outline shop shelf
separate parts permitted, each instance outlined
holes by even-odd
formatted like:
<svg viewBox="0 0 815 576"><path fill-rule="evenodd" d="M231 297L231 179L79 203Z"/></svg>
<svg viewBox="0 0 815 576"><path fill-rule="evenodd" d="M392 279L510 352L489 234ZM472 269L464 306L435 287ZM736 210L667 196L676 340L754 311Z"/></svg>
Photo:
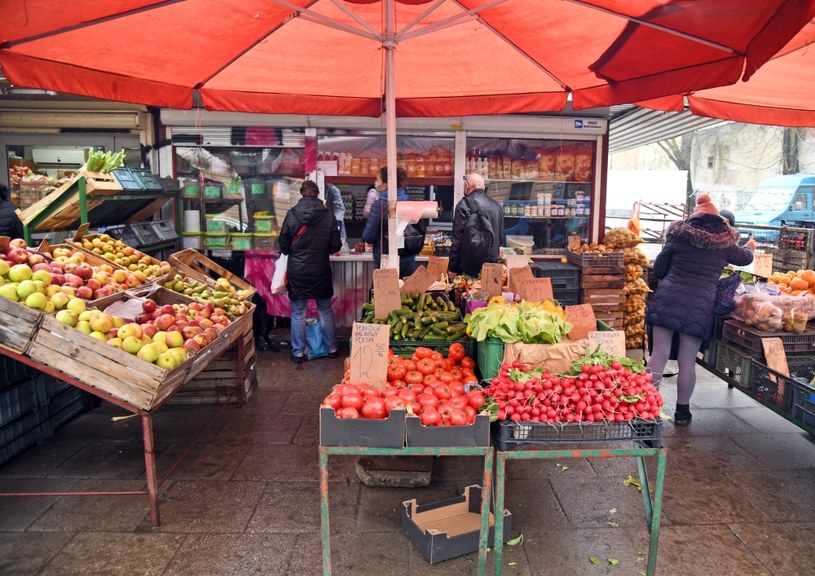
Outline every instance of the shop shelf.
<svg viewBox="0 0 815 576"><path fill-rule="evenodd" d="M756 359L764 360L764 352L762 342L762 338L781 338L786 354L815 354L815 328L810 326L802 333L770 331L761 331L742 322L734 319L724 321L722 332L722 342L729 344L734 344L743 348Z"/></svg>
<svg viewBox="0 0 815 576"><path fill-rule="evenodd" d="M648 443L650 447L660 447L663 430L663 423L662 419L650 420L635 419L627 422L563 423L520 422L502 421L496 422L493 432L494 443L499 451L512 451L539 444L571 444L602 441L635 441Z"/></svg>

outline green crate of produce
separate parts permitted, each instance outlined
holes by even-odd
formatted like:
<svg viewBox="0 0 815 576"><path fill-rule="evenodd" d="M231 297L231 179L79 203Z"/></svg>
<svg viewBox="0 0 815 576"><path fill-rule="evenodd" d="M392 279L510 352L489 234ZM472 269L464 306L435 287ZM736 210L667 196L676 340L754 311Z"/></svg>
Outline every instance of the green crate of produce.
<svg viewBox="0 0 815 576"><path fill-rule="evenodd" d="M206 184L204 187L204 197L210 199L218 199L222 197L222 189L220 184Z"/></svg>
<svg viewBox="0 0 815 576"><path fill-rule="evenodd" d="M476 342L473 340L462 340L457 342L407 341L390 341L390 347L395 355L403 357L410 357L418 347L425 347L435 351L439 351L447 358L447 352L451 344L458 343L463 345L467 356L475 360L476 348Z"/></svg>
<svg viewBox="0 0 815 576"><path fill-rule="evenodd" d="M253 234L249 233L235 233L230 233L230 241L231 249L239 251L252 250L253 244Z"/></svg>
<svg viewBox="0 0 815 576"><path fill-rule="evenodd" d="M255 215L254 218L255 231L263 233L263 232L268 233L272 231L272 225L274 220L274 216L268 215L264 216L260 215Z"/></svg>
<svg viewBox="0 0 815 576"><path fill-rule="evenodd" d="M226 248L229 236L228 234L224 233L209 232L204 235L206 248L222 249Z"/></svg>

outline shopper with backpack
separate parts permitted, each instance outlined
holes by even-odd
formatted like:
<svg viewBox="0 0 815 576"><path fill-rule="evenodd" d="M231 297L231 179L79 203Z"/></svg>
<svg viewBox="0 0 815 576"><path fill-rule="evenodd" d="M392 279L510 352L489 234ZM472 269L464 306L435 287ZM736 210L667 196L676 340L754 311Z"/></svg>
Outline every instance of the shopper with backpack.
<svg viewBox="0 0 815 576"><path fill-rule="evenodd" d="M465 175L464 198L456 205L452 228L452 244L449 257L448 272L451 280L460 274L476 277L480 274L484 262L499 262L499 250L504 241L504 223L502 206L486 194L483 176L477 173Z"/></svg>

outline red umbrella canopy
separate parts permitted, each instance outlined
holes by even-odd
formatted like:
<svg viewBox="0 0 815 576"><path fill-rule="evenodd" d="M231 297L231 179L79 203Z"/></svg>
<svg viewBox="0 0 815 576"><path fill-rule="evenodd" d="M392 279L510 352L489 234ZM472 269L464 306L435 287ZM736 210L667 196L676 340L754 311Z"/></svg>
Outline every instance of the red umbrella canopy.
<svg viewBox="0 0 815 576"><path fill-rule="evenodd" d="M570 93L574 109L637 101L734 83L743 74L747 78L815 15L814 1L756 0L681 1L651 0L181 0L170 1L140 0L4 0L0 31L0 63L7 78L15 85L170 108L191 108L195 89L208 109L252 112L380 116L386 83L385 46L393 46L396 112L400 116L443 116L563 110ZM389 10L393 11L393 30L387 28Z"/></svg>

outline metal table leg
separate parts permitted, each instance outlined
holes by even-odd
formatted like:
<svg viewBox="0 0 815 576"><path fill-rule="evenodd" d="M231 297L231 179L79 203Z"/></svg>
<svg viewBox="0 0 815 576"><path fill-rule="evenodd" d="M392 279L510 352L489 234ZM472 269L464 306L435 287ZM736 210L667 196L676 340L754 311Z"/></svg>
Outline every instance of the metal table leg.
<svg viewBox="0 0 815 576"><path fill-rule="evenodd" d="M142 414L142 420L144 451L146 471L146 479L151 518L155 526L160 526L160 518L158 504L158 485L156 468L154 438L151 412Z"/></svg>

